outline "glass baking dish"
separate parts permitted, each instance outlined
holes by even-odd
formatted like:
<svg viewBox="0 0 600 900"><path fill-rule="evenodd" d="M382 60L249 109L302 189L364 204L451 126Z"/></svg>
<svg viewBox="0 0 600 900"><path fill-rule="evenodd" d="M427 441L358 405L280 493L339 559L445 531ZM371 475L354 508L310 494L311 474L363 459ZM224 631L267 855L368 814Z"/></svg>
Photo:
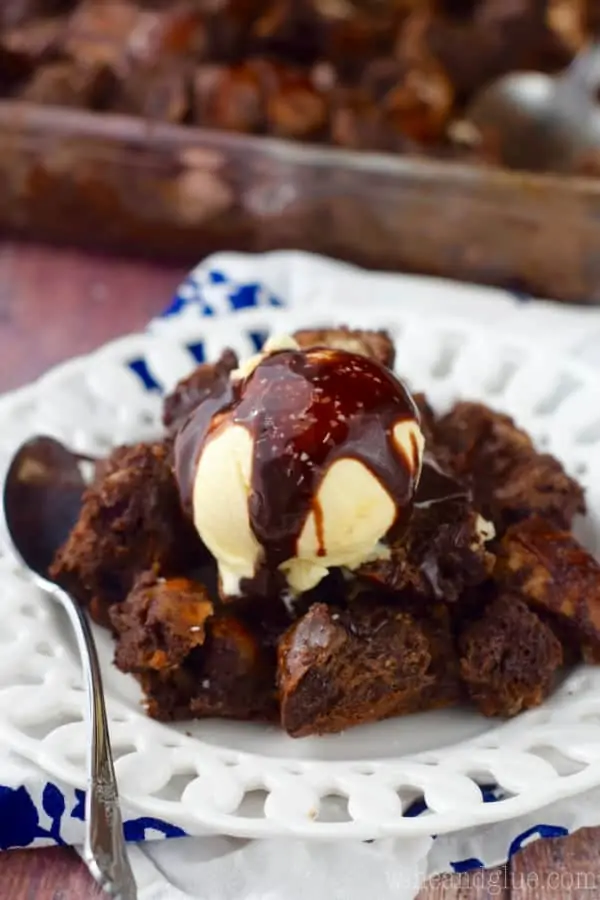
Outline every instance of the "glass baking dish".
<svg viewBox="0 0 600 900"><path fill-rule="evenodd" d="M322 253L369 267L429 274L492 285L570 302L600 303L600 180L536 175L407 157L347 151L147 121L138 118L32 105L10 100L0 102L0 232L6 234L191 264L213 251L228 249L252 251L293 248Z"/></svg>

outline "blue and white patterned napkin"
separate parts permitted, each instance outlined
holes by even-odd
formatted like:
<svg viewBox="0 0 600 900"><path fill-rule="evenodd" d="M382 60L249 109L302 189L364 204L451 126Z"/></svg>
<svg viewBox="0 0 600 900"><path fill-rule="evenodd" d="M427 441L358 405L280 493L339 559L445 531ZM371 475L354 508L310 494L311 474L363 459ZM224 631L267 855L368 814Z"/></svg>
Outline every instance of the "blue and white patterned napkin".
<svg viewBox="0 0 600 900"><path fill-rule="evenodd" d="M380 900L411 900L425 877L440 872L444 878L457 878L466 871L502 863L533 839L563 836L580 827L600 824L600 790L519 819L444 837L353 845L310 844L293 840L243 842L225 838L190 838L176 825L124 811L126 840L138 844L131 853L143 900L179 900L196 897L206 900L298 900L310 894L313 900L351 899L374 895ZM172 335L202 316L235 315L238 311L261 308L298 310L311 306L341 322L350 305L366 301L360 274L344 265L298 253L284 252L255 257L236 254L219 254L208 259L187 277L163 315L148 325L155 334ZM537 301L523 295L452 284L438 280L370 274L369 291L376 292L378 302L410 306L426 315L459 315L502 331L532 335L532 339L600 366L600 311L590 308L574 309ZM0 748L0 849L54 845L79 845L83 838L84 792L52 781L39 769L6 749ZM148 366L140 359L133 370L150 389ZM486 803L499 799L494 789L484 791ZM176 837L180 840L164 842L155 839Z"/></svg>

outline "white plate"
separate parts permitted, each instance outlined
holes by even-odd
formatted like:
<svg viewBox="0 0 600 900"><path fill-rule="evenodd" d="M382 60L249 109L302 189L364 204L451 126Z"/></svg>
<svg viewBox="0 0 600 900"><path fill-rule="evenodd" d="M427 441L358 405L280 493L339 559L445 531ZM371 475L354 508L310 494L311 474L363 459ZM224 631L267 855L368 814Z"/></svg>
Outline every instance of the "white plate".
<svg viewBox="0 0 600 900"><path fill-rule="evenodd" d="M103 666L113 743L122 795L133 811L175 823L191 833L212 832L251 837L288 834L313 838L359 838L440 833L512 817L600 783L600 670L581 668L571 674L545 706L506 723L487 720L467 709L430 713L357 728L340 736L292 740L275 728L242 723L207 721L166 727L143 716L137 682L113 669L111 639L98 628L96 634ZM38 383L0 400L0 466L23 439L35 433L52 433L80 451L104 452L113 444L151 437L158 432L162 388L168 388L193 365L200 343L209 358L228 344L245 356L253 350L256 332L282 332L320 321L390 329L397 344L398 370L442 408L461 396L482 400L514 415L544 447L557 454L586 486L591 512L579 533L595 553L600 547L600 375L568 358L534 349L528 337L511 339L456 318L434 316L428 303L396 304L377 302L378 276L292 254L279 258L277 276L287 276L277 289L297 298L310 286L312 301L302 311L271 308L267 289L258 295L261 308L224 318L201 318L184 301L176 315L156 324L146 333L125 338L53 371ZM67 783L84 788L86 737L83 696L76 649L64 617L6 557L0 559L2 626L0 630L0 739ZM387 277L401 296L402 288L445 297L442 283ZM271 288L273 258L242 259L249 282L264 277ZM501 800L484 804L479 785L499 784ZM445 291L468 303L475 289L453 286ZM317 311L328 296L333 298L328 314ZM426 813L415 817L415 800L424 802Z"/></svg>

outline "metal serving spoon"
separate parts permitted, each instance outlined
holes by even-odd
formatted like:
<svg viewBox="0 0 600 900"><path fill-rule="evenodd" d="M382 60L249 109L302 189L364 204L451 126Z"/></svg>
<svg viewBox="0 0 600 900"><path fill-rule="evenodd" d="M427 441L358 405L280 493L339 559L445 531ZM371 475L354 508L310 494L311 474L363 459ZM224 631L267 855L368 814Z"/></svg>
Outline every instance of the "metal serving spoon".
<svg viewBox="0 0 600 900"><path fill-rule="evenodd" d="M573 172L587 155L600 150L600 104L596 95L600 82L600 41L594 41L579 53L567 70L555 77L536 72L513 73L499 79L477 95L467 111L466 119L492 138L504 163L510 167L536 171Z"/></svg>
<svg viewBox="0 0 600 900"><path fill-rule="evenodd" d="M90 458L75 454L51 437L36 437L24 444L13 457L4 480L2 512L0 523L9 550L17 560L31 571L38 586L64 607L74 629L83 665L88 701L88 720L91 736L88 758L88 780L86 796L86 828L84 858L93 876L107 893L122 900L137 900L137 889L127 855L110 744L99 662L89 622L81 607L58 585L49 579L48 570L58 548L63 544L78 516L86 483L82 467L93 462Z"/></svg>

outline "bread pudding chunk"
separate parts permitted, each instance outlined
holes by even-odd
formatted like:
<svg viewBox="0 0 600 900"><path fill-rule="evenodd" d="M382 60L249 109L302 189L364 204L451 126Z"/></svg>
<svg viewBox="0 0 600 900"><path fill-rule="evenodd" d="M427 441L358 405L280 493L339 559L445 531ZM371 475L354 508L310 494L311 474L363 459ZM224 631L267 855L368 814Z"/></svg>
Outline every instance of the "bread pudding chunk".
<svg viewBox="0 0 600 900"><path fill-rule="evenodd" d="M512 419L481 404L461 402L438 421L436 431L437 443L444 448L444 460L455 474L471 485L475 504L484 516L494 522L498 532L502 532L513 523L536 513L562 527L570 528L576 514L586 511L582 487L566 473L562 465L551 455L537 451L530 437L515 425Z"/></svg>
<svg viewBox="0 0 600 900"><path fill-rule="evenodd" d="M591 653L594 647L600 653L600 565L590 553L586 551L570 532L562 530L537 515L511 527L503 538L496 576L513 589L533 608L563 623L581 646L587 646Z"/></svg>
<svg viewBox="0 0 600 900"><path fill-rule="evenodd" d="M121 671L133 673L139 680L146 696L146 709L151 716L165 721L189 718L221 717L275 721L278 715L276 680L276 641L290 623L285 607L271 604L269 610L243 607L225 609L211 601L204 583L188 579L175 578L164 580L148 572L138 582L125 602L111 609L111 620L117 634L116 664Z"/></svg>
<svg viewBox="0 0 600 900"><path fill-rule="evenodd" d="M144 570L155 568L163 573L178 572L198 564L207 554L190 522L182 512L176 484L171 468L169 448L164 442L118 447L99 468L96 479L84 494L80 516L66 543L58 553L51 570L51 575L80 602L88 607L93 618L106 625L109 606L125 599L135 580Z"/></svg>
<svg viewBox="0 0 600 900"><path fill-rule="evenodd" d="M446 609L435 606L420 618L397 603L382 603L376 595L364 597L347 609L338 609L322 604L314 604L306 615L297 621L280 641L278 669L282 725L293 737L338 732L350 726L380 720L386 718L455 704L460 696L457 666Z"/></svg>
<svg viewBox="0 0 600 900"><path fill-rule="evenodd" d="M452 603L458 600L466 588L480 584L491 574L495 559L487 544L494 536L494 527L481 517L473 506L469 491L458 481L444 473L432 457L426 455L411 517L406 529L391 544L388 558L377 560L360 567L358 575L380 585L385 589L396 591L410 590L427 599Z"/></svg>
<svg viewBox="0 0 600 900"><path fill-rule="evenodd" d="M389 368L393 368L395 360L395 347L387 331L352 330L346 327L295 331L293 337L301 349L312 349L316 347L322 347L356 353L369 357Z"/></svg>
<svg viewBox="0 0 600 900"><path fill-rule="evenodd" d="M516 595L504 594L495 599L486 609L483 616L465 629L459 639L460 675L471 699L485 716L511 717L526 709L540 705L548 696L555 684L558 671L564 659L561 644L549 626Z"/></svg>

